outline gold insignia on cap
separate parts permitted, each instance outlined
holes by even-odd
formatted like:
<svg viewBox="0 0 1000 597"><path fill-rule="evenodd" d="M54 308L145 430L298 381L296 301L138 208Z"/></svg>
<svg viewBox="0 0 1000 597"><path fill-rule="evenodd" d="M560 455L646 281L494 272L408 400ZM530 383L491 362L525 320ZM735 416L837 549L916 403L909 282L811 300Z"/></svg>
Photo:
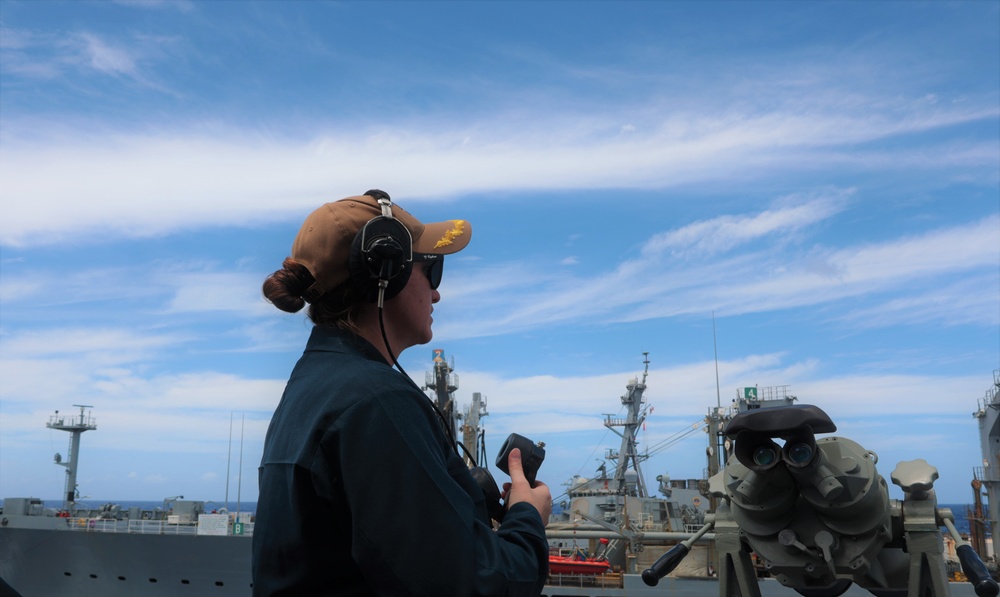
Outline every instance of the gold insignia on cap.
<svg viewBox="0 0 1000 597"><path fill-rule="evenodd" d="M447 246L452 244L453 240L463 235L465 231L466 222L463 220L449 220L454 226L446 232L442 238L438 240L434 247L435 249Z"/></svg>

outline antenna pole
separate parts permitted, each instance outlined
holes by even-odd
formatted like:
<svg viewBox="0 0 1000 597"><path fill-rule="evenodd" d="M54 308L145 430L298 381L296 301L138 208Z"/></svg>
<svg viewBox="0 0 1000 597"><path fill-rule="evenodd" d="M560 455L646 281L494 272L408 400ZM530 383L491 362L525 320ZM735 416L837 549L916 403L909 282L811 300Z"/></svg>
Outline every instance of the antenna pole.
<svg viewBox="0 0 1000 597"><path fill-rule="evenodd" d="M721 409L721 397L719 377L717 348L716 333L714 310L712 313L713 343L715 362L715 368L717 387L717 407Z"/></svg>
<svg viewBox="0 0 1000 597"><path fill-rule="evenodd" d="M245 414L241 416L241 442L240 446L239 469L238 494L237 497L237 519L240 513L241 497L242 471L243 447Z"/></svg>
<svg viewBox="0 0 1000 597"><path fill-rule="evenodd" d="M231 410L231 416L229 434L229 444L227 460L227 466L226 483L225 496L226 510L229 511L229 488L231 483L230 478L231 457L232 437L233 413Z"/></svg>

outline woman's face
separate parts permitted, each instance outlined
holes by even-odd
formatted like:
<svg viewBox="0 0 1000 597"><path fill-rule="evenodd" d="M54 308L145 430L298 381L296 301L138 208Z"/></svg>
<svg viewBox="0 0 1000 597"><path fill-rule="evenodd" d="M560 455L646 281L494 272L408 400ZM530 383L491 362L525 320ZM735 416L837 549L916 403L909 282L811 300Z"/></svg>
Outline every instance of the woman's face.
<svg viewBox="0 0 1000 597"><path fill-rule="evenodd" d="M412 272L406 285L398 295L384 302L385 309L384 314L387 335L390 335L392 347L397 354L409 347L430 342L432 338L433 304L438 302L441 296L437 289L431 289L427 274L433 262L414 262Z"/></svg>

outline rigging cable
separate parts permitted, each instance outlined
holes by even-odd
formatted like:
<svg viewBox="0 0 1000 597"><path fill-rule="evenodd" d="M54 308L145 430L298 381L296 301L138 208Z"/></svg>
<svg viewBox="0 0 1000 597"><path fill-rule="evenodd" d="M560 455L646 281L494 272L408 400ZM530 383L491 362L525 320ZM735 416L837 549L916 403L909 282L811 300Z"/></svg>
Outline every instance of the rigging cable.
<svg viewBox="0 0 1000 597"><path fill-rule="evenodd" d="M706 424L699 422L691 425L682 431L677 432L658 442L646 450L645 458L669 448L678 443L690 435L705 428Z"/></svg>

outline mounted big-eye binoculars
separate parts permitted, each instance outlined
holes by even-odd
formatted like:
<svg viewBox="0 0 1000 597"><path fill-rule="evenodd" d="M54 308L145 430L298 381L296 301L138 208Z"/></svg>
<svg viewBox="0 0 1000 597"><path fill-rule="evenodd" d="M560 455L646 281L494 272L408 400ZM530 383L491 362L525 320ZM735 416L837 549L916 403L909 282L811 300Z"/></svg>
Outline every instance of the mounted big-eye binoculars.
<svg viewBox="0 0 1000 597"><path fill-rule="evenodd" d="M904 491L904 500L890 500L885 479L876 471L877 455L851 440L840 437L816 438L816 434L836 432L836 426L823 410L807 404L751 410L733 417L724 432L733 443L731 456L724 470L710 479L710 492L720 500L714 517L694 536L671 549L641 576L651 586L676 567L695 541L714 528L721 597L761 597L752 555L781 583L807 597L837 597L856 583L878 597L946 597L950 595L940 526L946 527L955 540L962 568L979 597L997 597L1000 589L975 551L957 534L950 509L937 507L933 484L938 477L937 469L921 459L899 463L890 478Z"/></svg>

